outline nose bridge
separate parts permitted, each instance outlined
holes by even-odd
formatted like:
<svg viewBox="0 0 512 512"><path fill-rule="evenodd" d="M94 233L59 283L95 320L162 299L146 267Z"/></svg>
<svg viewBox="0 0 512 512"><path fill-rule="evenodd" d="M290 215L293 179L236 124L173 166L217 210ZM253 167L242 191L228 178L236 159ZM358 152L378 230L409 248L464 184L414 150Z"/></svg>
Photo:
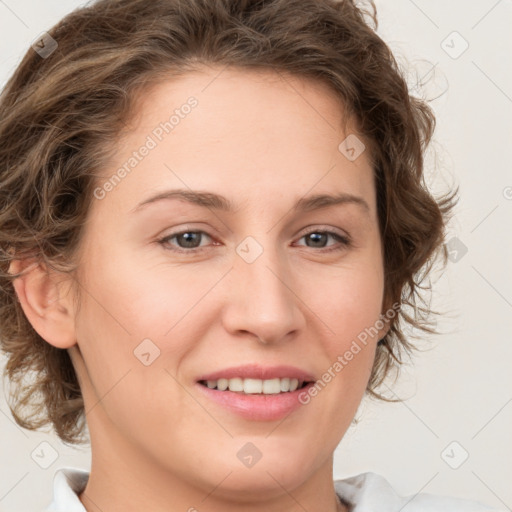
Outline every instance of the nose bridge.
<svg viewBox="0 0 512 512"><path fill-rule="evenodd" d="M293 291L293 285L286 257L279 253L279 249L271 234L257 237L247 237L237 246L233 269L230 276L231 282L225 320L226 327L231 331L247 331L268 343L278 341L300 327L300 311L297 306L297 299Z"/></svg>

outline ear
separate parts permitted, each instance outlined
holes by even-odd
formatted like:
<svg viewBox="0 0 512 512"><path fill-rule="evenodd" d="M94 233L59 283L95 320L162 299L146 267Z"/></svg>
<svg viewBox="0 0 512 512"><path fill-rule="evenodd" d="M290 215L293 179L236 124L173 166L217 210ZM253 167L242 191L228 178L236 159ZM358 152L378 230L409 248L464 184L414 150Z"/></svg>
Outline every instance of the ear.
<svg viewBox="0 0 512 512"><path fill-rule="evenodd" d="M385 317L382 317L382 322L384 323L384 327L381 329L379 329L378 338L379 341L383 339L388 333L390 329L391 326L389 321L388 319L387 321Z"/></svg>
<svg viewBox="0 0 512 512"><path fill-rule="evenodd" d="M69 277L65 275L65 280L61 274L54 271L49 271L47 267L33 259L25 259L21 260L13 260L10 265L9 274L16 274L23 271L22 275L13 280L13 285L22 308L28 320L39 335L50 344L58 348L68 348L76 344L75 331L74 312L70 290L65 281L69 281Z"/></svg>
<svg viewBox="0 0 512 512"><path fill-rule="evenodd" d="M379 329L378 340L382 340L388 333L391 327L392 319L396 317L398 313L399 308L399 304L395 302L392 306L389 299L385 298L383 301L381 316L380 318L383 324L383 327Z"/></svg>

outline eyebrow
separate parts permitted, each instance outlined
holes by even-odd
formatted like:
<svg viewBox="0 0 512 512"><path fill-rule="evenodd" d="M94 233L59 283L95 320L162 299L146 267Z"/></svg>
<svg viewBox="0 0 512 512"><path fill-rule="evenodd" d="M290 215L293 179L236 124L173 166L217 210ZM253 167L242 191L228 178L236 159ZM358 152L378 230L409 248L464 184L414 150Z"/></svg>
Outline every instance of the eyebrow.
<svg viewBox="0 0 512 512"><path fill-rule="evenodd" d="M182 189L163 191L144 200L129 212L132 213L138 211L149 205L165 200L171 200L176 199L185 201L205 208L227 212L234 212L236 209L235 204L225 197L212 192L188 190ZM368 213L371 212L368 203L361 197L346 193L339 193L334 195L324 194L317 194L306 197L302 197L295 202L292 210L298 212L306 212L329 207L336 205L353 204L360 206Z"/></svg>

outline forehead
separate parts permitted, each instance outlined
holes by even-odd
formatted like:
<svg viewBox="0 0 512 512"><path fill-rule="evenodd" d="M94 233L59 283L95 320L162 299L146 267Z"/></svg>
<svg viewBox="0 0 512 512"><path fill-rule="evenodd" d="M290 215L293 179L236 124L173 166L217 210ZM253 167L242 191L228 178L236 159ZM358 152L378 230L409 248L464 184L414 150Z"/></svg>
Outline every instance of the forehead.
<svg viewBox="0 0 512 512"><path fill-rule="evenodd" d="M311 191L320 193L326 190L368 195L373 184L373 174L366 151L352 161L339 146L347 137L355 135L354 123L345 116L342 102L330 88L321 82L289 75L280 72L214 68L205 68L179 77L161 81L140 95L136 112L121 139L118 149L104 174L106 180L124 165L126 171L109 198L123 199L132 209L142 197L163 187L201 189L250 200L258 195L259 201L284 201L288 195L295 199ZM142 159L132 156L145 146L150 148Z"/></svg>

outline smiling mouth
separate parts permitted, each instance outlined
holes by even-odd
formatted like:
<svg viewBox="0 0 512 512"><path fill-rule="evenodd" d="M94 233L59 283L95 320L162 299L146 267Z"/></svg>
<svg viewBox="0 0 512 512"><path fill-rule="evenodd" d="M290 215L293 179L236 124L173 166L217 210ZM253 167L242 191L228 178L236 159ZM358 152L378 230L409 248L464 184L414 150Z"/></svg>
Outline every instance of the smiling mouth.
<svg viewBox="0 0 512 512"><path fill-rule="evenodd" d="M213 390L224 391L229 391L237 393L255 395L253 394L266 395L289 393L301 389L311 383L311 381L300 380L295 378L275 378L271 379L237 378L222 378L215 380L199 380L198 383Z"/></svg>

